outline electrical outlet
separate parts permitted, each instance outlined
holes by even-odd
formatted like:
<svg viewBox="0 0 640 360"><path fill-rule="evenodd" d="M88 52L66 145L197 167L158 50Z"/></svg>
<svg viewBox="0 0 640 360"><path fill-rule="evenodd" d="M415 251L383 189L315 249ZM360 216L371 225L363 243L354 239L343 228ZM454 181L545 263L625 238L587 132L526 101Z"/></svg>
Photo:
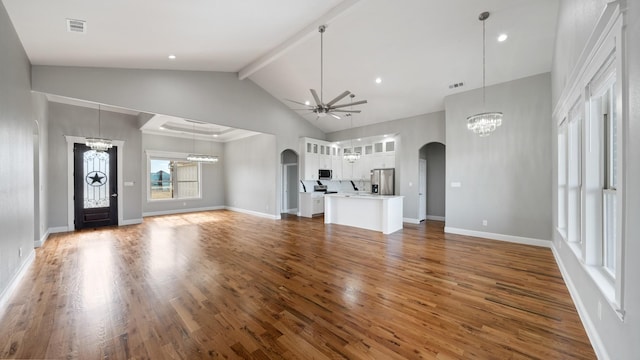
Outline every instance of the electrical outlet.
<svg viewBox="0 0 640 360"><path fill-rule="evenodd" d="M601 320L602 320L602 306L601 301L598 301L597 307L597 311L598 319Z"/></svg>
<svg viewBox="0 0 640 360"><path fill-rule="evenodd" d="M482 220L482 224L483 226L487 226L488 225L488 221L486 220Z"/></svg>

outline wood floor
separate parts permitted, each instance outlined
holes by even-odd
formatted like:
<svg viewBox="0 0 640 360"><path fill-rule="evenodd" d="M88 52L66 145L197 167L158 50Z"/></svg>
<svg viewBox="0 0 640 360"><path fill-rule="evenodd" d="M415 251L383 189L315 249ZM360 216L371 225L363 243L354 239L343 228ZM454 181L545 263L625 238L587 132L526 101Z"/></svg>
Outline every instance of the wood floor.
<svg viewBox="0 0 640 360"><path fill-rule="evenodd" d="M52 235L43 247L36 250L36 260L0 318L0 358L103 359L147 358L154 359L242 358L257 359L590 359L596 358L549 249L446 234L440 222L409 226L391 235L336 225L324 226L322 218L309 219L292 216L276 221L228 211L209 212L148 218L140 225Z"/></svg>

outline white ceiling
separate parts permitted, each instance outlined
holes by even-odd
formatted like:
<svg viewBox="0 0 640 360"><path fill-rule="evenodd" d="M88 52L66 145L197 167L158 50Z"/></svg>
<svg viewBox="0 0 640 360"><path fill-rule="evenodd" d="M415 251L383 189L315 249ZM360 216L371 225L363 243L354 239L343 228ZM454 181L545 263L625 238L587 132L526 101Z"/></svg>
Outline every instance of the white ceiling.
<svg viewBox="0 0 640 360"><path fill-rule="evenodd" d="M354 127L442 110L445 95L482 87L482 24L477 18L482 11L491 11L491 17L487 21L487 85L494 84L550 71L555 32L558 0L324 0L241 0L156 0L149 2L122 0L98 1L68 0L2 0L32 63L42 65L89 66L223 71L241 73L292 108L301 107L285 100L312 101L309 88L320 90L320 38L316 26L326 22L324 61L324 102L348 89L357 95L354 101L366 99L369 103L358 107L363 112L352 117ZM313 113L306 119L327 133L351 127L347 117L340 120L327 117L317 120ZM65 18L87 20L87 34L67 33ZM506 42L498 43L495 38L502 32L510 36ZM451 91L448 84L463 82L463 87ZM383 80L380 85L373 82L378 75ZM168 54L176 54L177 60L168 60Z"/></svg>
<svg viewBox="0 0 640 360"><path fill-rule="evenodd" d="M163 115L155 115L141 127L142 132L159 135L218 142L225 142L237 140L259 134L256 132L207 123L186 119Z"/></svg>

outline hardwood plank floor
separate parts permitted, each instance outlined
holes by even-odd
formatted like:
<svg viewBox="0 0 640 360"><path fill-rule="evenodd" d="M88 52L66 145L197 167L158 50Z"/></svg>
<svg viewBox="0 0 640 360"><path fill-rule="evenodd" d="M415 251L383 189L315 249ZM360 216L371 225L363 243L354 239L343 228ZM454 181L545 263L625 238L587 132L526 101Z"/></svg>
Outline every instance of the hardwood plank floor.
<svg viewBox="0 0 640 360"><path fill-rule="evenodd" d="M147 218L139 225L52 235L42 248L36 250L36 260L0 318L0 358L111 359L141 358L160 359L234 358L263 359L590 359L596 358L549 249L443 233L443 223L405 224L405 229L390 235L336 225L325 226L321 218L308 219L292 216L276 221L228 211L207 212Z"/></svg>

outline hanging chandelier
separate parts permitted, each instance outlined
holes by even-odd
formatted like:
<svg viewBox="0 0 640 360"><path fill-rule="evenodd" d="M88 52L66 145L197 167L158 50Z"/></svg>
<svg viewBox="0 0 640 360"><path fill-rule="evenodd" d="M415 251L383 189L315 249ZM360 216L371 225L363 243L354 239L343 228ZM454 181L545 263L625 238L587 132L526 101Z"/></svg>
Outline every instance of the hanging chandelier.
<svg viewBox="0 0 640 360"><path fill-rule="evenodd" d="M91 149L99 152L103 152L108 150L113 147L112 140L103 138L101 138L101 108L99 103L98 106L98 137L89 137L85 139L85 145Z"/></svg>
<svg viewBox="0 0 640 360"><path fill-rule="evenodd" d="M213 163L218 162L218 159L219 160L217 156L208 155L204 154L190 154L187 156L187 160L196 162Z"/></svg>
<svg viewBox="0 0 640 360"><path fill-rule="evenodd" d="M467 117L467 128L482 137L490 135L494 131L502 124L503 114L502 112L484 112ZM479 15L479 19L483 24L483 78L482 82L483 102L483 108L486 108L486 92L485 88L486 70L486 39L485 20L489 18L490 14L489 12L484 12Z"/></svg>
<svg viewBox="0 0 640 360"><path fill-rule="evenodd" d="M191 121L193 122L193 133L192 131L193 137L193 153L189 154L188 155L186 159L189 161L205 163L215 163L219 160L218 156L216 156L205 154L199 154L195 153L195 139L196 133L195 126L195 122Z"/></svg>
<svg viewBox="0 0 640 360"><path fill-rule="evenodd" d="M360 159L361 154L355 151L353 147L353 138L350 142L351 148L351 152L347 153L344 154L343 157L347 162L352 163ZM353 117L352 113L348 113L344 116L348 116L350 119L350 127L352 130L353 126ZM352 109L353 103L353 99L355 96L355 94L350 94L351 107Z"/></svg>

